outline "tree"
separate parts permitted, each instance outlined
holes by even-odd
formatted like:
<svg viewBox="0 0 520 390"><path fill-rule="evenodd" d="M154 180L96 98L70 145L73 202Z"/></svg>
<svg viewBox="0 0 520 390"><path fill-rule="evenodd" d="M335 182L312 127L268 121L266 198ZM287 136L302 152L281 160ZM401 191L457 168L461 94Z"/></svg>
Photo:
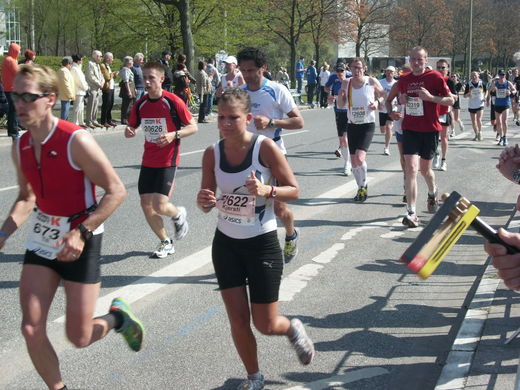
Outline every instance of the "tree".
<svg viewBox="0 0 520 390"><path fill-rule="evenodd" d="M343 26L342 30L346 32L346 39L355 42L355 47L356 57L361 57L361 48L364 48L364 56L367 58L372 46L377 44L377 41L389 37L388 29L382 26L388 25L391 18L390 9L394 1L388 0L342 0L342 14Z"/></svg>

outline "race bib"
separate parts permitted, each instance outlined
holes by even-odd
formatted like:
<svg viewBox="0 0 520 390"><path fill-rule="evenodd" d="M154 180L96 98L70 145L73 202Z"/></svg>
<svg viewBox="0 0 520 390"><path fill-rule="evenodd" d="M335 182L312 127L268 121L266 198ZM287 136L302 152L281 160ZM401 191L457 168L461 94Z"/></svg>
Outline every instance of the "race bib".
<svg viewBox="0 0 520 390"><path fill-rule="evenodd" d="M157 138L163 134L167 134L167 126L165 118L143 118L141 124L141 128L142 126L144 132L146 141L150 142L157 143Z"/></svg>
<svg viewBox="0 0 520 390"><path fill-rule="evenodd" d="M255 218L256 196L252 195L238 194L222 194L218 200L217 198L216 206L219 211L219 214L222 219L230 223L243 226L255 224Z"/></svg>
<svg viewBox="0 0 520 390"><path fill-rule="evenodd" d="M497 89L496 92L496 97L498 98L502 98L502 99L507 97L507 89L503 88L505 89Z"/></svg>
<svg viewBox="0 0 520 390"><path fill-rule="evenodd" d="M479 88L475 88L471 89L471 96L473 97L477 97L481 95L481 89Z"/></svg>
<svg viewBox="0 0 520 390"><path fill-rule="evenodd" d="M366 108L362 106L360 107L351 107L350 110L351 114L352 122L356 124L361 124L365 122Z"/></svg>
<svg viewBox="0 0 520 390"><path fill-rule="evenodd" d="M37 209L33 213L30 225L30 231L25 244L26 248L38 255L49 260L55 260L58 252L60 252L64 245L56 247L56 243L67 233L70 231L70 222L68 221L68 217L49 215Z"/></svg>
<svg viewBox="0 0 520 390"><path fill-rule="evenodd" d="M422 116L424 115L423 102L419 97L414 97L408 96L406 107L406 114L407 114L411 116Z"/></svg>

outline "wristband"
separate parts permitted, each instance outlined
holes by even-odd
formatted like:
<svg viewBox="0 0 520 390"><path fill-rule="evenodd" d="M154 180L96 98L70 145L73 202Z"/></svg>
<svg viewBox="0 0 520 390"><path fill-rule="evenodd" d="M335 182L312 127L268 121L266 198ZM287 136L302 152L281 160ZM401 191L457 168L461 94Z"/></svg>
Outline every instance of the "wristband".
<svg viewBox="0 0 520 390"><path fill-rule="evenodd" d="M267 197L268 199L275 198L277 196L276 187L271 185L271 189L269 195Z"/></svg>

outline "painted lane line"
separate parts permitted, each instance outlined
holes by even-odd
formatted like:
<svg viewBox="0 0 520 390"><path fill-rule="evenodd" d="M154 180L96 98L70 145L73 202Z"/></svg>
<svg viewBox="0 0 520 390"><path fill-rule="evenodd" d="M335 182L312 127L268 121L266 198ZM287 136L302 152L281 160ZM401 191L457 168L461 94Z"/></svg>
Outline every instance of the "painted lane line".
<svg viewBox="0 0 520 390"><path fill-rule="evenodd" d="M1 188L0 187L0 192L11 190L19 188L18 187L18 185L14 186L7 187Z"/></svg>
<svg viewBox="0 0 520 390"><path fill-rule="evenodd" d="M372 368L367 368L350 371L344 374L331 377L306 384L291 387L284 390L322 390L329 389L332 387L338 387L350 383L382 375L387 375L389 371L380 367L376 367Z"/></svg>

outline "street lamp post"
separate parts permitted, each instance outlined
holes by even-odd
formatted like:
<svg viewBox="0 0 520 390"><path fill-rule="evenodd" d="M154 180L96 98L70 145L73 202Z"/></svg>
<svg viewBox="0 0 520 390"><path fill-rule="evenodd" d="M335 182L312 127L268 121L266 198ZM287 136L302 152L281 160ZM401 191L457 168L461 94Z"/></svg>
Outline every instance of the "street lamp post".
<svg viewBox="0 0 520 390"><path fill-rule="evenodd" d="M469 24L469 49L468 54L467 79L469 80L471 76L472 53L472 29L473 9L473 0L470 0Z"/></svg>

